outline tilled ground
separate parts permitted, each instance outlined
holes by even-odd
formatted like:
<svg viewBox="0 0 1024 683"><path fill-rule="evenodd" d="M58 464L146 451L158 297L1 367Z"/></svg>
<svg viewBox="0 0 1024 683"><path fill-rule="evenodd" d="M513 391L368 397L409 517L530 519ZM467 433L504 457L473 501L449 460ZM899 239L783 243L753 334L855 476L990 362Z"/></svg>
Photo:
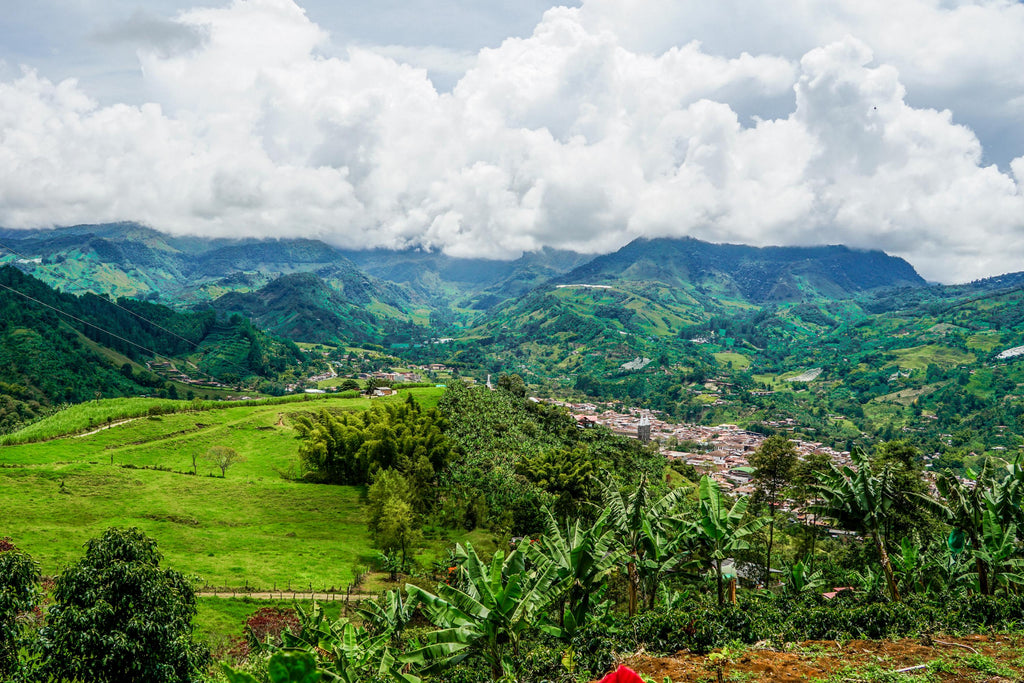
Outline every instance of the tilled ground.
<svg viewBox="0 0 1024 683"><path fill-rule="evenodd" d="M668 676L673 683L722 680L727 682L768 681L786 682L823 681L834 683L842 681L864 682L961 681L1024 681L1024 636L1006 635L976 635L963 637L938 636L894 641L811 641L789 644L783 649L774 649L765 644L718 651L721 656L697 655L682 651L671 657L654 657L641 654L624 658L621 663L660 682ZM717 668L720 664L722 676L719 680Z"/></svg>

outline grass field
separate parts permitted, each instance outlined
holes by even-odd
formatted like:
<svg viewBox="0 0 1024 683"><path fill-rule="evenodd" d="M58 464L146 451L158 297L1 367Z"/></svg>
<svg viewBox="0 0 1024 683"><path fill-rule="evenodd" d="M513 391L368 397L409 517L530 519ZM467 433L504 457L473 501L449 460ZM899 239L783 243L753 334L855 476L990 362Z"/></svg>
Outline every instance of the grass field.
<svg viewBox="0 0 1024 683"><path fill-rule="evenodd" d="M285 608L292 608L299 606L307 611L313 604L309 601L300 601L282 600L272 601L254 600L247 598L229 598L205 597L198 600L198 612L193 622L197 636L216 650L226 646L229 638L244 638L244 625L247 619L259 609L264 607ZM343 605L341 602L320 602L327 617L336 618L341 614Z"/></svg>
<svg viewBox="0 0 1024 683"><path fill-rule="evenodd" d="M925 345L904 349L896 349L891 352L896 358L900 369L925 369L930 362L940 366L951 366L974 363L976 359L974 355L951 348L937 345Z"/></svg>
<svg viewBox="0 0 1024 683"><path fill-rule="evenodd" d="M749 357L740 353L730 352L721 352L713 354L719 365L726 366L730 364L733 369L740 370L744 370L750 367L751 361Z"/></svg>
<svg viewBox="0 0 1024 683"><path fill-rule="evenodd" d="M166 565L195 576L214 586L298 586L343 589L352 579L354 565L367 565L374 556L362 511L362 488L305 484L281 477L296 470L298 444L292 424L297 413L324 408L362 410L371 400L325 398L270 404L241 403L223 409L140 417L92 434L0 448L0 509L4 509L0 536L7 535L42 564L43 574L53 574L81 555L84 542L110 526L137 526L157 540ZM213 445L230 446L247 460L229 469L225 479L209 463L198 461L198 476L192 475L192 454L205 452ZM441 389L408 389L425 407L436 405ZM96 423L106 422L100 411L104 401L90 407ZM117 413L125 405L115 401L106 406ZM406 400L404 391L397 396L383 401ZM133 469L156 466L172 470Z"/></svg>

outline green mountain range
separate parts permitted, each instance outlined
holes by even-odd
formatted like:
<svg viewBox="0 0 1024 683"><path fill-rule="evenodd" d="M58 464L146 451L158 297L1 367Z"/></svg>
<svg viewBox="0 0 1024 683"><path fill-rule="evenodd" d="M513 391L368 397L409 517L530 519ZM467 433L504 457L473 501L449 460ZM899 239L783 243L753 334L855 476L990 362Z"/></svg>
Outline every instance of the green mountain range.
<svg viewBox="0 0 1024 683"><path fill-rule="evenodd" d="M859 251L840 246L761 248L678 239L636 240L616 252L595 257L549 249L511 261L464 259L419 251L343 251L314 240L211 240L170 237L137 225L123 224L40 231L0 231L0 243L11 251L2 260L63 291L126 294L169 305L161 315L217 322L210 331L243 336L242 323L288 340L385 349L405 362L451 364L468 375L519 373L536 393L605 399L655 408L679 419L707 422L735 422L770 430L790 418L803 426L805 436L826 438L837 444L882 435L918 438L937 454L957 449L957 463L989 447L1014 449L1024 431L1017 346L1024 346L1023 272L953 286L927 284L906 261L875 251ZM279 386L296 365L286 352L266 351L276 343L265 337L253 359L241 347L230 355ZM28 397L19 386L41 387L42 365L26 365L23 341L16 330L5 343L10 362L23 372L6 375L6 395ZM112 395L139 389L113 377L107 383L75 379ZM37 394L45 401L81 399L48 386ZM210 374L238 374L205 361ZM55 345L52 358L77 352Z"/></svg>

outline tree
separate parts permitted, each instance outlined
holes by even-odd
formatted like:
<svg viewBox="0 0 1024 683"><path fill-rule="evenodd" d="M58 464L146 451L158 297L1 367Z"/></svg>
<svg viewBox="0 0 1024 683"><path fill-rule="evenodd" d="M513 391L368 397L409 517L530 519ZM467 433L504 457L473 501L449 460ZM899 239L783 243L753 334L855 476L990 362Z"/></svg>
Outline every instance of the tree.
<svg viewBox="0 0 1024 683"><path fill-rule="evenodd" d="M136 528L126 529L112 528L87 543L85 556L57 577L53 594L55 603L48 612L48 624L41 632L47 673L58 677L105 683L119 681L141 681L175 683L201 680L200 671L210 658L205 648L192 640L192 620L196 613L196 597L191 583L179 572L158 567L161 557L155 542Z"/></svg>
<svg viewBox="0 0 1024 683"><path fill-rule="evenodd" d="M588 451L582 447L543 452L533 457L523 457L516 466L516 471L546 491L559 497L554 511L562 518L569 518L577 512L579 506L589 499L589 486L596 471L595 464Z"/></svg>
<svg viewBox="0 0 1024 683"><path fill-rule="evenodd" d="M521 398L525 398L527 391L525 382L519 374L502 374L499 378L497 384L498 389L506 391L515 396Z"/></svg>
<svg viewBox="0 0 1024 683"><path fill-rule="evenodd" d="M369 504L369 527L378 548L387 555L399 552L401 560L395 568L403 571L407 569L409 550L419 538L419 531L415 524L415 517L411 503L412 494L407 479L395 470L388 469L379 472L367 493Z"/></svg>
<svg viewBox="0 0 1024 683"><path fill-rule="evenodd" d="M360 388L359 382L354 379L348 378L341 383L340 388L343 391L358 391Z"/></svg>
<svg viewBox="0 0 1024 683"><path fill-rule="evenodd" d="M784 435L769 436L749 458L749 463L754 469L753 478L756 488L756 496L769 506L768 538L764 574L764 586L770 586L771 557L774 540L774 526L781 495L792 479L798 460L797 452L793 443Z"/></svg>
<svg viewBox="0 0 1024 683"><path fill-rule="evenodd" d="M814 488L820 502L807 508L816 514L833 518L842 528L870 535L874 543L891 598L897 602L901 599L886 546L884 532L895 498L891 471L889 466L883 466L880 472L873 470L871 462L862 450L857 449L852 452L853 463L856 469L846 466L840 468L832 464L829 471L819 475L819 483Z"/></svg>
<svg viewBox="0 0 1024 683"><path fill-rule="evenodd" d="M749 462L754 469L754 483L757 488L756 500L764 501L768 506L768 546L765 556L765 578L764 585L768 587L771 577L771 551L775 541L775 515L778 511L779 500L784 489L792 480L798 464L797 448L789 438L777 435L765 439L751 457Z"/></svg>
<svg viewBox="0 0 1024 683"><path fill-rule="evenodd" d="M233 448L222 446L214 446L208 450L204 457L208 462L221 469L222 477L226 477L226 470L236 463L245 462L245 458L240 455Z"/></svg>
<svg viewBox="0 0 1024 683"><path fill-rule="evenodd" d="M919 538L932 538L939 532L939 523L928 507L919 504L920 496L928 495L929 491L918 449L905 440L898 440L878 444L871 458L872 467L877 471L887 468L890 473L892 504L891 514L887 516L883 531L884 537L889 547L899 544L896 538L911 536Z"/></svg>
<svg viewBox="0 0 1024 683"><path fill-rule="evenodd" d="M391 387L393 383L389 380L375 377L368 380L364 388L364 393L368 394L372 394L375 389L380 388Z"/></svg>
<svg viewBox="0 0 1024 683"><path fill-rule="evenodd" d="M6 538L0 538L0 676L7 676L14 672L17 666L19 640L21 633L20 617L34 608L39 596L37 585L40 578L39 566L29 555L21 551Z"/></svg>

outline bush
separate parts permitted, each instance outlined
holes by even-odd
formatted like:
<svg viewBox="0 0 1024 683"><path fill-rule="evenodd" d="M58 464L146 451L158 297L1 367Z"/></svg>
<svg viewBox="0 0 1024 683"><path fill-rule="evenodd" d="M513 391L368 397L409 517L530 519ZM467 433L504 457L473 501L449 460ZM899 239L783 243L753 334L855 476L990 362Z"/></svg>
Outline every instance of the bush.
<svg viewBox="0 0 1024 683"><path fill-rule="evenodd" d="M147 681L153 683L172 683L198 681L200 669L208 662L206 649L192 641L192 620L196 613L196 599L191 583L177 571L158 568L161 556L156 549L156 543L137 529L112 529L86 543L86 554L82 560L66 569L56 580L53 595L55 603L48 613L48 625L41 630L45 673L59 678L77 679L101 683L117 681Z"/></svg>
<svg viewBox="0 0 1024 683"><path fill-rule="evenodd" d="M631 652L643 647L652 652L672 653L681 650L704 653L736 641L749 644L761 641L792 642L807 640L864 639L899 638L934 632L976 632L981 629L1011 630L1020 628L1024 620L1024 596L1000 597L952 594L947 595L909 596L906 602L895 603L880 595L841 593L831 601L813 594L796 600L771 594L750 595L742 599L738 605L717 606L699 596L674 609L659 609L641 614L621 624L617 636L588 629L573 642L588 662L600 670L611 664L611 652Z"/></svg>
<svg viewBox="0 0 1024 683"><path fill-rule="evenodd" d="M18 651L22 636L22 629L18 619L35 607L38 596L37 584L40 577L38 564L27 555L19 550L6 538L0 538L0 677L12 674L18 666Z"/></svg>

